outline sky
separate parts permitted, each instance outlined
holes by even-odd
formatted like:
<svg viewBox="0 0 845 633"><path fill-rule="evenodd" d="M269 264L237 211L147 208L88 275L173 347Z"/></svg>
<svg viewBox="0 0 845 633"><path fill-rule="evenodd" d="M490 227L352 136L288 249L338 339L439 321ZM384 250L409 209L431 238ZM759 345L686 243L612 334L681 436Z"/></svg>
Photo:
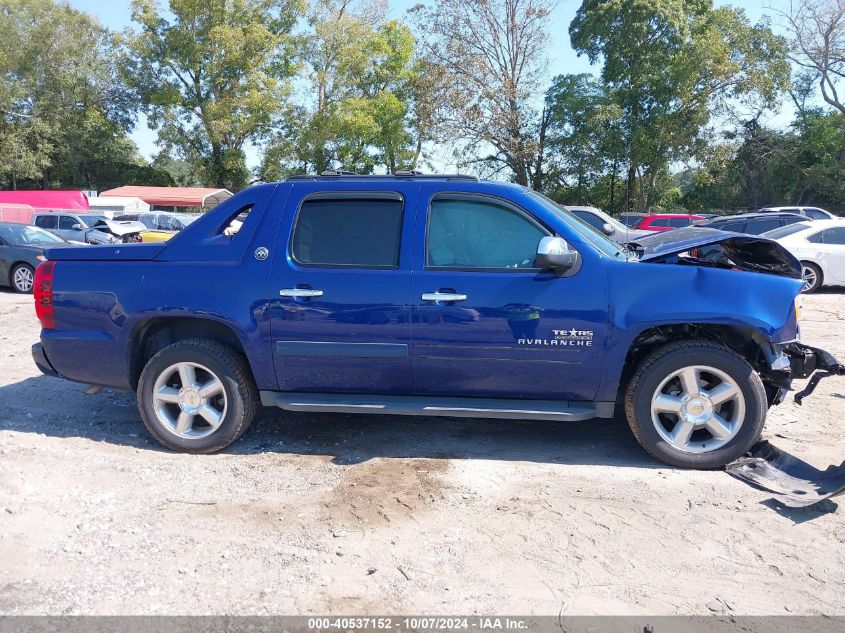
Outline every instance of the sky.
<svg viewBox="0 0 845 633"><path fill-rule="evenodd" d="M562 73L598 72L598 67L591 67L585 57L578 57L570 46L568 28L580 3L576 0L561 0L550 18L549 31L551 43L548 79ZM69 0L70 5L95 15L109 29L121 31L131 24L129 4L129 0ZM729 4L744 9L750 21L756 24L762 17L770 16L775 31L780 31L775 12L771 7L787 9L789 0L734 0L730 2L722 0L714 0L717 6ZM131 136L143 156L149 159L157 150L155 132L147 128L145 120L142 116ZM402 18L409 7L418 4L420 0L389 0L391 17ZM775 124L785 125L791 117L791 112L786 109L772 119ZM248 151L247 158L248 166L253 167L258 163L257 154ZM167 0L160 0L165 5Z"/></svg>

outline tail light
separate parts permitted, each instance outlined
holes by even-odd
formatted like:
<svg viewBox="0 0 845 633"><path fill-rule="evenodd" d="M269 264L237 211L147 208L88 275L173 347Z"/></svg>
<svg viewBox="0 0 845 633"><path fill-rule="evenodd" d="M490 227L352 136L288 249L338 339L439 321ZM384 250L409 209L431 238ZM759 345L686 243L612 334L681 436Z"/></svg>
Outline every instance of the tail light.
<svg viewBox="0 0 845 633"><path fill-rule="evenodd" d="M42 328L49 329L55 328L55 320L53 298L53 284L55 261L46 261L38 265L35 272L33 290L36 316L40 320Z"/></svg>

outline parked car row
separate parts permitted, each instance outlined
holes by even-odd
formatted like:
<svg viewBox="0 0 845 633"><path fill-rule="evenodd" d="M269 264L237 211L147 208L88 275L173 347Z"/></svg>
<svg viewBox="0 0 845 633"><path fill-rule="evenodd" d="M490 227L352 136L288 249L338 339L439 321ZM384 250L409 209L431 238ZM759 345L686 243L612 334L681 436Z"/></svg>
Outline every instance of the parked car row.
<svg viewBox="0 0 845 633"><path fill-rule="evenodd" d="M34 270L44 258L44 249L57 247L167 241L199 216L193 215L156 212L119 216L110 220L104 215L91 212L49 211L32 214L29 225L21 222L0 222L0 286L10 287L17 292L29 293L33 290Z"/></svg>
<svg viewBox="0 0 845 633"><path fill-rule="evenodd" d="M801 261L805 285L804 292L812 292L823 286L845 286L845 218L839 218L824 209L803 206L787 207L765 207L753 213L724 216L701 214L653 214L625 213L619 221L598 208L586 206L566 206L567 210L587 224L621 244L630 244L650 235L690 226L765 237L779 242ZM724 254L720 252L696 253L701 258L723 258Z"/></svg>

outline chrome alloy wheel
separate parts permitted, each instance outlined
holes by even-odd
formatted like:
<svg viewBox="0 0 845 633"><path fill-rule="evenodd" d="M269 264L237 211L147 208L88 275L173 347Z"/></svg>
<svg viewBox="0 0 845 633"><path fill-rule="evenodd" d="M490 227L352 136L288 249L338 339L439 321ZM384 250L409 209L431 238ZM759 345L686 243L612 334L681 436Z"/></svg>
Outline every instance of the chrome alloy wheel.
<svg viewBox="0 0 845 633"><path fill-rule="evenodd" d="M802 266L802 277L804 284L802 290L807 291L805 290L813 289L816 285L818 280L816 272L812 267L808 266Z"/></svg>
<svg viewBox="0 0 845 633"><path fill-rule="evenodd" d="M15 271L13 277L13 282L15 287L19 292L26 293L31 291L33 287L33 272L26 266L20 265Z"/></svg>
<svg viewBox="0 0 845 633"><path fill-rule="evenodd" d="M652 397L651 406L651 419L658 434L675 449L689 453L704 453L719 449L735 438L741 427L745 416L745 398L735 380L721 370L706 366L689 366L676 371L668 376L658 387Z"/></svg>
<svg viewBox="0 0 845 633"><path fill-rule="evenodd" d="M153 406L156 416L163 427L173 434L184 439L201 439L215 432L220 426L226 414L227 400L222 381L206 367L192 362L179 362L169 367L160 373L153 387Z"/></svg>

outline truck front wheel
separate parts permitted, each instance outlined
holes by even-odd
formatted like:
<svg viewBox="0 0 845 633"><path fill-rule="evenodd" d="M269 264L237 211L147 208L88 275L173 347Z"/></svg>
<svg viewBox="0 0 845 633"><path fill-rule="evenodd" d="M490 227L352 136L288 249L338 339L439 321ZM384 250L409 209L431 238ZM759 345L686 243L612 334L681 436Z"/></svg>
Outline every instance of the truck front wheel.
<svg viewBox="0 0 845 633"><path fill-rule="evenodd" d="M245 359L231 348L216 342L202 339L187 339L167 346L152 357L142 371L137 390L137 396L140 414L147 429L161 444L173 450L191 453L211 453L221 450L240 437L250 425L256 414L259 398Z"/></svg>
<svg viewBox="0 0 845 633"><path fill-rule="evenodd" d="M745 360L726 347L707 341L686 341L667 345L654 352L643 361L628 386L625 397L626 416L630 427L641 446L654 457L674 466L707 469L721 467L740 457L758 440L765 422L767 403L764 387L758 374Z"/></svg>

